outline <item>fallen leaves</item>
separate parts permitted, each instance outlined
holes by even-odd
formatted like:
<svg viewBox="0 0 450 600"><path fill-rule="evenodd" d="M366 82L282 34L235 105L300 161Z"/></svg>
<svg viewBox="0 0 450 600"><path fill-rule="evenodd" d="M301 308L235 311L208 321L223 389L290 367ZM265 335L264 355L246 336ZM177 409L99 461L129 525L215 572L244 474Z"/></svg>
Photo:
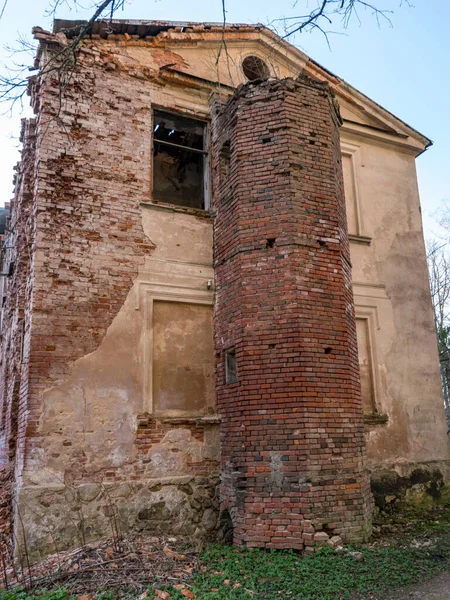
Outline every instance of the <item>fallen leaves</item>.
<svg viewBox="0 0 450 600"><path fill-rule="evenodd" d="M69 551L55 554L32 566L26 574L27 578L38 579L42 586L54 584L55 578L64 580L72 588L74 600L94 600L98 589L109 586L134 587L139 595L133 596L138 600L167 600L186 592L183 597L192 599L188 584L197 569L198 561L196 556L190 552L186 555L171 549L177 546L169 547L170 538L161 538L131 534L127 534L117 540L109 538ZM9 584L22 582L12 569L7 575ZM159 590L150 589L157 585Z"/></svg>
<svg viewBox="0 0 450 600"><path fill-rule="evenodd" d="M164 554L170 558L173 558L177 560L184 560L186 555L180 554L172 550L167 546L166 545L163 549Z"/></svg>
<svg viewBox="0 0 450 600"><path fill-rule="evenodd" d="M191 599L195 598L195 595L191 590L187 589L183 589L181 592L181 594L187 598Z"/></svg>

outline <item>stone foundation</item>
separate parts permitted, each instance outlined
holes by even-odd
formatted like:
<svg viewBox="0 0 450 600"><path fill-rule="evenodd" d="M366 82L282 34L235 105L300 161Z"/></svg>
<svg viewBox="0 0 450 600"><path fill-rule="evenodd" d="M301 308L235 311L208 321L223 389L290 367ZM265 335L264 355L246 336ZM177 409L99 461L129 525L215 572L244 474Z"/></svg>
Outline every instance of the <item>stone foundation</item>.
<svg viewBox="0 0 450 600"><path fill-rule="evenodd" d="M371 489L374 499L376 513L380 512L389 514L404 509L430 508L435 505L449 504L450 500L450 488L448 484L450 480L450 464L446 461L434 461L429 463L397 464L386 465L382 468L374 469L371 475Z"/></svg>
<svg viewBox="0 0 450 600"><path fill-rule="evenodd" d="M216 540L218 525L219 505L218 488L219 478L212 476L208 478L202 477L181 476L153 479L143 482L131 482L116 484L87 483L76 486L57 485L44 487L40 486L29 486L22 489L19 496L20 516L26 532L26 544L32 559L69 548L82 545L106 536L113 537L129 531L163 537L170 535L187 539L192 543ZM20 542L23 537L23 531L20 535Z"/></svg>

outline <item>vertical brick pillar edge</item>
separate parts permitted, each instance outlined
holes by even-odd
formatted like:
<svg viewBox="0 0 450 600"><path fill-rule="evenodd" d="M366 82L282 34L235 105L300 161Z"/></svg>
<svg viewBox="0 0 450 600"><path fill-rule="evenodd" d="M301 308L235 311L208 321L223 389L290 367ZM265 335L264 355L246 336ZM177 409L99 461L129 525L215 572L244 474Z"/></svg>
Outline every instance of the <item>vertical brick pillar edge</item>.
<svg viewBox="0 0 450 600"><path fill-rule="evenodd" d="M297 80L271 80L241 86L225 106L216 100L212 108L213 184L215 218L214 241L216 278L215 335L217 365L217 407L223 419L221 434L222 470L221 503L223 514L230 513L235 544L274 548L312 549L317 530L341 535L348 541L363 540L370 531L371 497L365 463L363 420L357 353L354 310L339 140L339 117L328 85L302 77ZM227 350L236 352L237 382L226 383L225 362Z"/></svg>

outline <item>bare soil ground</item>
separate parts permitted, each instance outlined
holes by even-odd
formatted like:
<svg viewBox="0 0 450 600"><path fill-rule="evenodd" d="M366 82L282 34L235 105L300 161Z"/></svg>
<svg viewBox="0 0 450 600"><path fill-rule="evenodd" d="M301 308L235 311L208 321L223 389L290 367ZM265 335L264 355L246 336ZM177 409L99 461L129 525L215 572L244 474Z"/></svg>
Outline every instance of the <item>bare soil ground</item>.
<svg viewBox="0 0 450 600"><path fill-rule="evenodd" d="M383 596L382 600L450 600L450 564L448 569L430 581L420 585L407 586L407 587L390 593L389 595Z"/></svg>

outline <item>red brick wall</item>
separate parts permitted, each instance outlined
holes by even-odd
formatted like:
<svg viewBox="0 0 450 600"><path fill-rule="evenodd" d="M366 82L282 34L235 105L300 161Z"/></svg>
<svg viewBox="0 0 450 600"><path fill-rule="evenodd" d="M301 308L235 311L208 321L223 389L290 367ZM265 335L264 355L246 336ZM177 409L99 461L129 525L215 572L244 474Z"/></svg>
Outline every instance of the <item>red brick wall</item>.
<svg viewBox="0 0 450 600"><path fill-rule="evenodd" d="M152 251L153 245L143 233L139 203L149 190L148 168L143 168L143 164L150 165L151 105L140 94L144 83L125 74L106 70L106 63L99 59L99 51L86 47L78 57L78 66L69 86L64 91L64 104L59 112L59 83L56 77L49 76L44 83L33 90L33 101L38 110L39 158L39 177L37 189L37 248L40 256L36 262L33 293L33 323L31 345L29 415L26 430L25 469L40 468L39 450L41 443L39 432L42 391L66 377L75 361L98 348L110 324L121 308L146 255Z"/></svg>
<svg viewBox="0 0 450 600"><path fill-rule="evenodd" d="M364 468L364 431L358 367L354 313L339 143L338 120L327 85L304 79L248 84L240 88L226 106L213 106L213 157L215 226L214 239L216 278L215 338L217 355L217 408L223 419L221 431L222 473L222 509L229 509L233 522L235 543L251 546L304 548L313 544L313 526L356 540L365 537L369 527L370 497L368 478ZM236 349L238 380L236 384L225 384L224 353L228 348ZM230 146L230 163L221 149L226 143Z"/></svg>

